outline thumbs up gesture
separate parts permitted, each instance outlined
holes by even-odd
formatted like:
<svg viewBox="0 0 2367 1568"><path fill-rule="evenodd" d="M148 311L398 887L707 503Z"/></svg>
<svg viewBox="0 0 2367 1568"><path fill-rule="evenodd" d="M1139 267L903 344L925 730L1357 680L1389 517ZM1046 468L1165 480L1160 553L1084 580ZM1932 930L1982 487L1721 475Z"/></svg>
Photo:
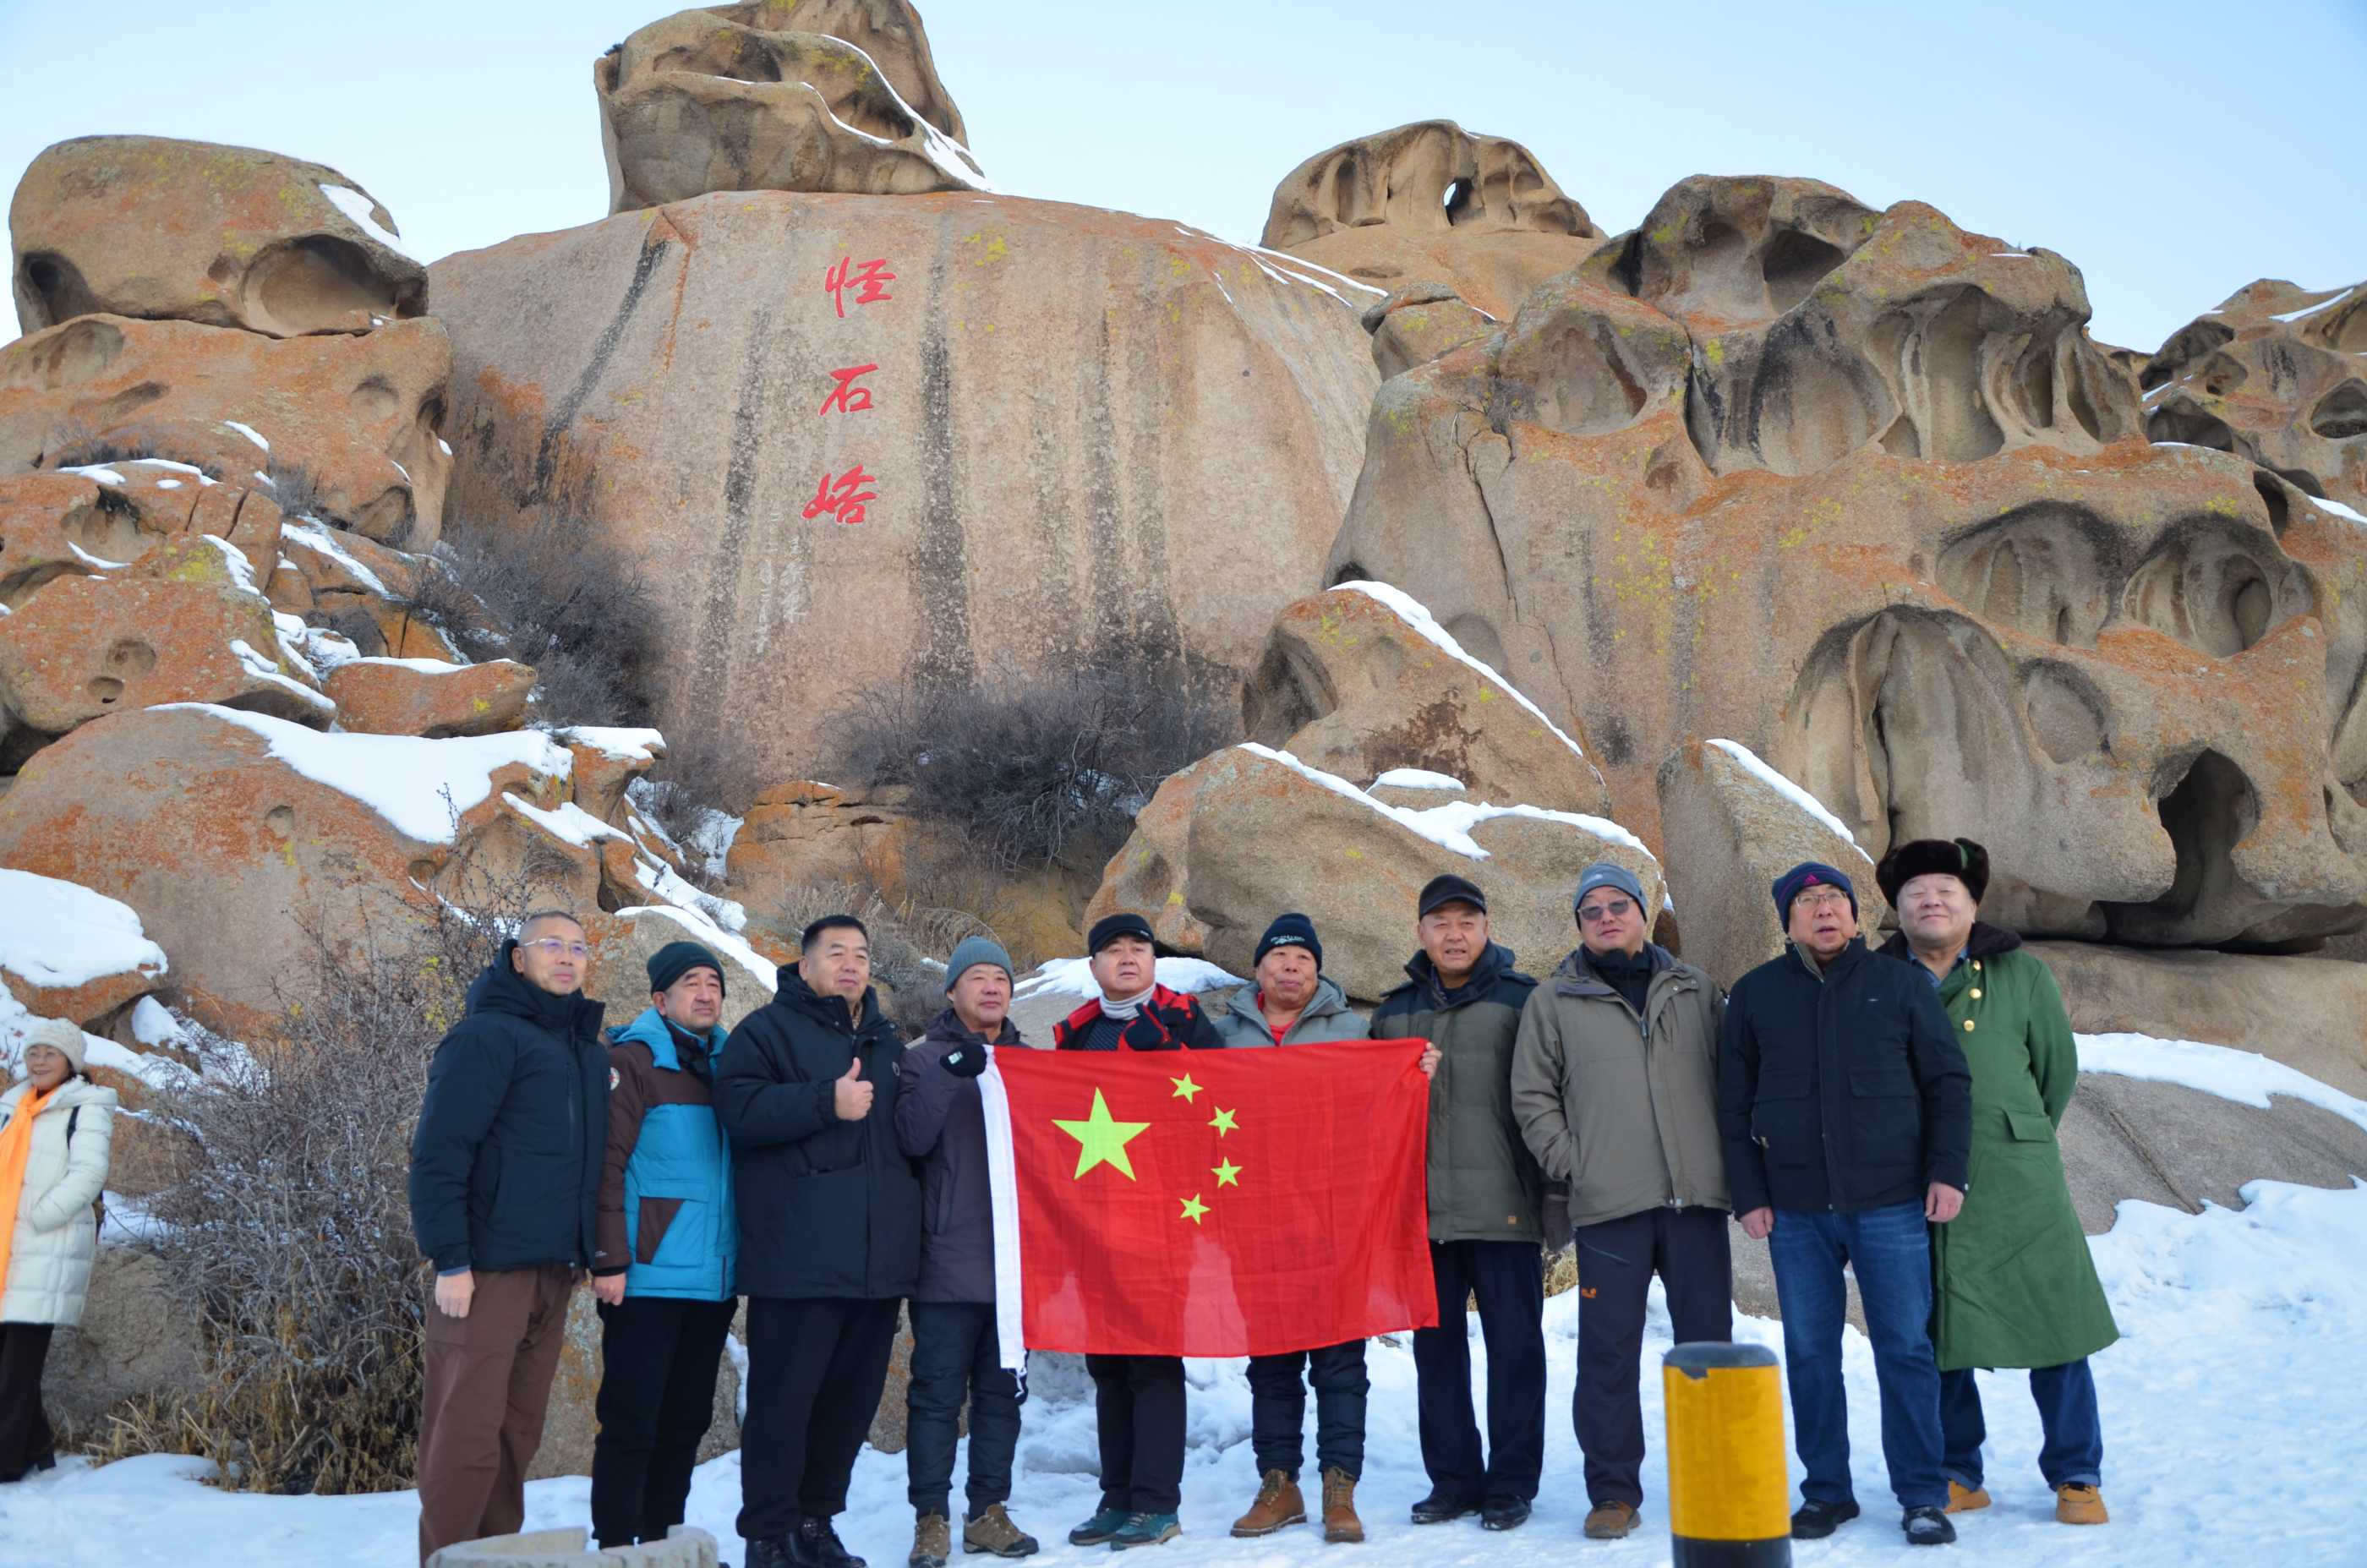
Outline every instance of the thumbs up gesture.
<svg viewBox="0 0 2367 1568"><path fill-rule="evenodd" d="M840 1119L846 1121L862 1121L867 1117L874 1100L875 1087L863 1079L863 1065L858 1057L851 1061L847 1072L835 1081L833 1097L835 1112Z"/></svg>

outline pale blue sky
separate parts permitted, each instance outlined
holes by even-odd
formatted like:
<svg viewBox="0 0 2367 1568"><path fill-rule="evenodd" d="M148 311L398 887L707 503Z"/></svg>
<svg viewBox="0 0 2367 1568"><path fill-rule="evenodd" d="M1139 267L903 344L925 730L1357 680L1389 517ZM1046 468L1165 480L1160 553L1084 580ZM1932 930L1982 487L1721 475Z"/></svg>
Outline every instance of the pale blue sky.
<svg viewBox="0 0 2367 1568"><path fill-rule="evenodd" d="M1965 227L2062 252L2085 272L2101 339L2144 350L2256 276L2282 276L2317 288L2367 277L2367 177L2361 84L2367 81L2367 0L1876 6L1440 4L1319 5L1240 0L1150 6L1120 0L937 0L923 8L936 61L991 180L1002 191L1168 216L1234 239L1256 238L1274 184L1301 159L1344 139L1434 116L1524 142L1607 231L1631 228L1665 187L1693 172L1814 175L1877 206L1910 197L1931 202ZM663 0L408 0L402 6L322 5L321 0L114 1L96 32L90 9L51 0L0 0L0 175L11 186L41 146L75 134L140 132L264 146L335 165L384 202L424 259L602 217L606 195L589 64L608 45L667 11Z"/></svg>

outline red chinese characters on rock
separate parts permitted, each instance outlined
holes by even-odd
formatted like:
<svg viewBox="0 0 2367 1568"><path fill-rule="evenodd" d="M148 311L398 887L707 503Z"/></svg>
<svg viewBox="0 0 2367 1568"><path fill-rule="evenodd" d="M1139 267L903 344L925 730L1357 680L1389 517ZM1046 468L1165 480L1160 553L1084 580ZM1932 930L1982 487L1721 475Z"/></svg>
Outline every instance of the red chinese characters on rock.
<svg viewBox="0 0 2367 1568"><path fill-rule="evenodd" d="M834 478L826 472L819 484L815 497L805 506L801 516L808 521L825 513L840 524L853 525L865 520L866 503L878 499L877 492L861 488L878 481L858 464L845 473Z"/></svg>
<svg viewBox="0 0 2367 1568"><path fill-rule="evenodd" d="M894 280L897 275L886 270L886 259L882 257L855 264L850 256L844 256L825 273L824 289L832 296L839 318L844 319L847 301L843 295L849 287L858 289L853 304L862 306L894 298L882 285Z"/></svg>
<svg viewBox="0 0 2367 1568"><path fill-rule="evenodd" d="M826 514L841 525L857 525L866 519L867 504L878 499L878 491L866 488L879 482L858 464L836 477L825 471L801 515L807 521ZM881 257L857 263L846 254L826 269L823 287L832 300L837 318L845 319L848 290L854 290L853 305L865 306L894 298L884 285L897 278ZM833 386L818 409L818 415L867 412L873 408L872 391L856 383L880 367L876 362L829 370Z"/></svg>
<svg viewBox="0 0 2367 1568"><path fill-rule="evenodd" d="M818 412L823 414L837 411L850 413L868 411L873 407L870 389L855 385L861 378L877 370L879 367L875 363L833 369L829 372L836 386L821 404Z"/></svg>

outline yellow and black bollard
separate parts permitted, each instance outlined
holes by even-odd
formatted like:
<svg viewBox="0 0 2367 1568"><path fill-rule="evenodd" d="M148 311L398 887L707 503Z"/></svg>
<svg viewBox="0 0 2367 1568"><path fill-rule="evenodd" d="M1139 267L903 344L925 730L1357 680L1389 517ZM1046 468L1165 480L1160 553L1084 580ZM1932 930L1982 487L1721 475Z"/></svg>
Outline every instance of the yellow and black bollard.
<svg viewBox="0 0 2367 1568"><path fill-rule="evenodd" d="M1664 1358L1669 1505L1673 1568L1773 1568L1790 1563L1789 1495L1783 1419L1783 1384L1774 1353L1757 1345L1705 1342L1677 1345Z"/></svg>

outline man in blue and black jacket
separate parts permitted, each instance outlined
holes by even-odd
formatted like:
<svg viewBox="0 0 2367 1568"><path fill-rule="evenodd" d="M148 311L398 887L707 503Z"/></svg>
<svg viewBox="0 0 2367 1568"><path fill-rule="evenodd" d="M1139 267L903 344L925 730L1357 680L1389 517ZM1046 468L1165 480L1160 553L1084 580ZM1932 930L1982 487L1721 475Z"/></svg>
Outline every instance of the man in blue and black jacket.
<svg viewBox="0 0 2367 1568"><path fill-rule="evenodd" d="M604 1336L590 1499L594 1533L602 1549L664 1540L671 1526L682 1522L699 1444L711 1422L718 1368L735 1308L736 1222L729 1146L714 1106L714 1065L727 1035L719 1025L726 991L720 959L700 943L680 940L663 946L646 964L652 1004L610 1037L608 1123L592 1273Z"/></svg>
<svg viewBox="0 0 2367 1568"><path fill-rule="evenodd" d="M1847 1264L1858 1279L1881 1392L1883 1450L1909 1543L1934 1546L1955 1539L1946 1517L1938 1368L1928 1331L1933 1299L1928 1224L1950 1222L1962 1207L1970 1145L1970 1072L1931 983L1912 964L1870 951L1858 932L1856 896L1850 879L1828 864L1803 862L1773 883L1774 902L1789 940L1784 953L1741 977L1730 995L1720 1045L1719 1122L1734 1212L1749 1235L1769 1242L1782 1314L1804 1501L1792 1520L1795 1538L1820 1539L1860 1513L1852 1490L1840 1353Z"/></svg>

